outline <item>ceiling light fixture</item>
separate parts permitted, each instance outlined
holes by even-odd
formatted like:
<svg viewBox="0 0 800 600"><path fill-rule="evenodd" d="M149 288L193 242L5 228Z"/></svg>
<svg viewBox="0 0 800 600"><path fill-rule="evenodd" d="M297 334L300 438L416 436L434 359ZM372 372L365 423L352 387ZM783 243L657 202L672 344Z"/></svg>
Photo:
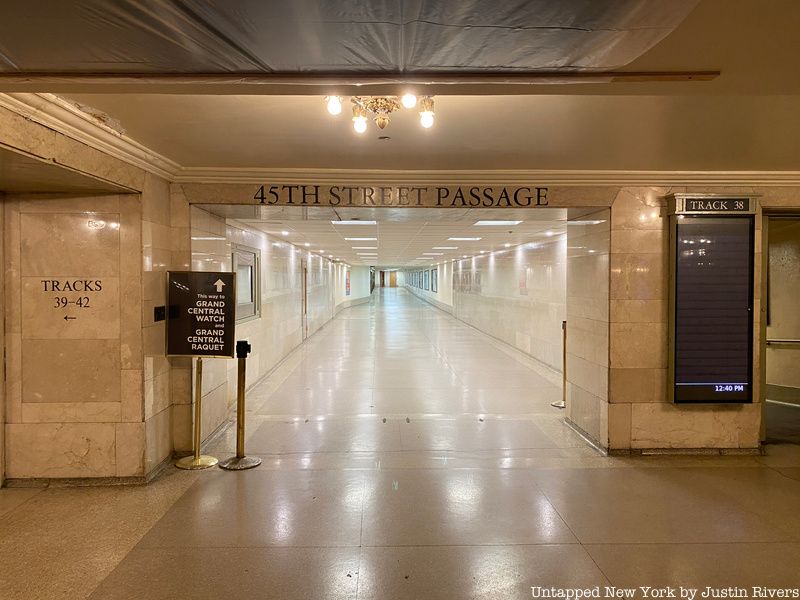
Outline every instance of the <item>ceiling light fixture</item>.
<svg viewBox="0 0 800 600"><path fill-rule="evenodd" d="M457 247L453 247L449 246L447 247L434 247L433 250L455 250L459 248Z"/></svg>
<svg viewBox="0 0 800 600"><path fill-rule="evenodd" d="M289 234L289 232L284 230L280 233L284 236L288 236Z"/></svg>
<svg viewBox="0 0 800 600"><path fill-rule="evenodd" d="M378 221L372 220L332 220L331 223L335 225L376 225Z"/></svg>
<svg viewBox="0 0 800 600"><path fill-rule="evenodd" d="M347 241L377 241L377 237L345 237L344 239Z"/></svg>
<svg viewBox="0 0 800 600"><path fill-rule="evenodd" d="M401 108L412 109L419 103L415 94L407 93L400 98L393 96L354 96L350 98L352 105L352 114L353 128L357 133L362 134L366 131L368 117L372 118L379 129L384 129L390 124L390 115ZM434 101L432 96L424 96L419 99L420 114L420 124L425 128L430 128L434 123ZM326 108L330 114L335 116L341 113L343 97L339 96L325 96Z"/></svg>
<svg viewBox="0 0 800 600"><path fill-rule="evenodd" d="M450 241L478 241L482 239L481 237L451 237L447 239Z"/></svg>

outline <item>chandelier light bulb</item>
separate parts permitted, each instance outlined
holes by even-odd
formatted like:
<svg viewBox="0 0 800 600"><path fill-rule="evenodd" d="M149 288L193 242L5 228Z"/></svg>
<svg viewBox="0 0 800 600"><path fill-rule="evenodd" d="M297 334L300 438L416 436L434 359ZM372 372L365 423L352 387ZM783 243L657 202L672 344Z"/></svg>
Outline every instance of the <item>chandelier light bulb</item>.
<svg viewBox="0 0 800 600"><path fill-rule="evenodd" d="M434 105L433 98L429 96L426 96L420 99L420 124L425 128L429 128L433 126L434 122Z"/></svg>
<svg viewBox="0 0 800 600"><path fill-rule="evenodd" d="M354 117L353 121L353 125L354 129L357 133L362 134L366 131L367 127L367 119L363 115L358 117Z"/></svg>
<svg viewBox="0 0 800 600"><path fill-rule="evenodd" d="M332 115L337 115L341 113L342 107L341 98L337 96L326 96L327 108L328 112Z"/></svg>
<svg viewBox="0 0 800 600"><path fill-rule="evenodd" d="M362 104L354 100L353 107L353 126L355 131L359 134L363 134L367 128L367 117L366 110Z"/></svg>
<svg viewBox="0 0 800 600"><path fill-rule="evenodd" d="M410 109L416 107L417 99L415 95L410 93L407 93L402 96L401 101L402 104L405 108Z"/></svg>

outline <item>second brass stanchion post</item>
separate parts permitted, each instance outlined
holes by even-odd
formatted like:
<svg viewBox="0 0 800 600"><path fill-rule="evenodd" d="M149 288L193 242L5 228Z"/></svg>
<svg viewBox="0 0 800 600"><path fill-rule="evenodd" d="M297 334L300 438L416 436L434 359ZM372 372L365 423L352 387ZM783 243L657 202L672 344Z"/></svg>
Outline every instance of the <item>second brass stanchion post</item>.
<svg viewBox="0 0 800 600"><path fill-rule="evenodd" d="M236 345L236 354L238 362L237 369L237 414L236 437L236 456L227 459L219 463L220 468L231 470L244 470L259 466L262 461L257 457L249 457L245 455L245 424L246 414L245 401L246 379L246 359L251 349L251 345L246 341L238 341Z"/></svg>
<svg viewBox="0 0 800 600"><path fill-rule="evenodd" d="M567 373L567 352L566 348L567 338L567 321L562 321L562 399L551 403L551 406L558 408L566 408Z"/></svg>

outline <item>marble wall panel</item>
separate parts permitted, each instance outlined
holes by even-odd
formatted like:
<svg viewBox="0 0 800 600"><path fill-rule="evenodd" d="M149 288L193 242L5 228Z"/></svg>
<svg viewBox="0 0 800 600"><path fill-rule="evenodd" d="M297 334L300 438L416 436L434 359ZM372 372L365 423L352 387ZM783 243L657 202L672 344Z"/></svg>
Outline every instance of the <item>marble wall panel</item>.
<svg viewBox="0 0 800 600"><path fill-rule="evenodd" d="M631 404L631 447L637 449L664 448L685 448L689 449L710 448L755 448L759 444L761 408L759 404L728 406L679 406L665 402Z"/></svg>
<svg viewBox="0 0 800 600"><path fill-rule="evenodd" d="M140 476L129 459L122 470L117 468L116 424L142 424L141 357L140 201L138 196L110 196L78 197L71 195L48 194L44 195L17 195L4 207L6 243L11 242L6 274L12 281L6 288L6 323L15 356L6 365L13 372L5 388L13 392L14 400L8 403L8 460L15 465L15 477L93 477ZM133 443L136 427L122 427L121 435ZM78 281L83 289L63 290L66 281ZM62 296L70 302L66 308L53 304ZM36 459L22 467L23 456L32 454ZM59 281L59 291L42 281Z"/></svg>
<svg viewBox="0 0 800 600"><path fill-rule="evenodd" d="M69 214L26 212L31 201L21 208L21 276L94 278L118 276L120 254L119 213L97 212L87 212L79 214Z"/></svg>
<svg viewBox="0 0 800 600"><path fill-rule="evenodd" d="M93 276L86 273L83 278L59 277L52 278L60 283L78 284L82 288L87 282L91 291L54 291L52 282L40 276L21 278L22 294L22 333L26 339L120 339L121 310L120 303L120 279L116 277ZM69 303L64 309L64 301Z"/></svg>
<svg viewBox="0 0 800 600"><path fill-rule="evenodd" d="M7 454L6 471L8 478L54 478L77 477L103 477L116 475L115 436L115 423L10 423L6 426L7 444Z"/></svg>
<svg viewBox="0 0 800 600"><path fill-rule="evenodd" d="M172 409L168 407L145 421L144 424L144 437L145 441L144 458L144 473L149 473L163 462L166 458L170 457L173 451L172 428Z"/></svg>
<svg viewBox="0 0 800 600"><path fill-rule="evenodd" d="M145 424L141 422L135 423L115 423L115 458L116 476L123 477L141 476L144 471L145 437Z"/></svg>
<svg viewBox="0 0 800 600"><path fill-rule="evenodd" d="M52 403L75 402L121 402L121 380L119 340L22 340L22 402Z"/></svg>

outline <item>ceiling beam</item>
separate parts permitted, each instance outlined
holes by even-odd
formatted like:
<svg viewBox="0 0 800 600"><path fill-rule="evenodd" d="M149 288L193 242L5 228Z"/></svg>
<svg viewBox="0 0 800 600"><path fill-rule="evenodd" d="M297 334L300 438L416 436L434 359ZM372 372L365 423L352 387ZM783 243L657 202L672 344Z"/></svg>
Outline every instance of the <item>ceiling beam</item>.
<svg viewBox="0 0 800 600"><path fill-rule="evenodd" d="M720 75L718 71L521 71L517 72L337 73L298 74L294 73L228 73L210 74L132 73L110 73L88 72L81 73L9 72L0 73L0 91L13 92L99 92L106 91L138 93L152 91L171 93L240 93L286 95L316 95L334 92L343 95L364 95L373 94L398 95L410 86L425 86L430 94L497 94L496 86L504 86L504 92L522 94L536 94L538 85L560 85L669 82L705 82L713 80Z"/></svg>

